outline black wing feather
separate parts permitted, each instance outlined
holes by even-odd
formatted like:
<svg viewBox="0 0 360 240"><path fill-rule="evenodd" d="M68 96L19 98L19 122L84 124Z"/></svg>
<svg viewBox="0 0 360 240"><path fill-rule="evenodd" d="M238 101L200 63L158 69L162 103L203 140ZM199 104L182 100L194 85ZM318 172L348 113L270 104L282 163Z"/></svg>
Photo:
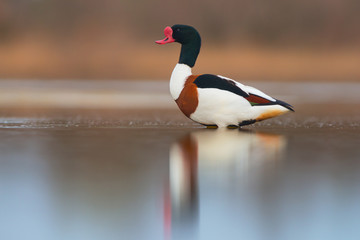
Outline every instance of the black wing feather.
<svg viewBox="0 0 360 240"><path fill-rule="evenodd" d="M209 74L204 74L197 77L194 82L198 88L215 88L232 92L233 93L239 95L243 97L248 97L249 95L237 86L235 82L231 80L225 79L215 75Z"/></svg>
<svg viewBox="0 0 360 240"><path fill-rule="evenodd" d="M283 101L276 99L276 104L280 105L290 110L291 111L295 112L295 111L292 105L289 104Z"/></svg>

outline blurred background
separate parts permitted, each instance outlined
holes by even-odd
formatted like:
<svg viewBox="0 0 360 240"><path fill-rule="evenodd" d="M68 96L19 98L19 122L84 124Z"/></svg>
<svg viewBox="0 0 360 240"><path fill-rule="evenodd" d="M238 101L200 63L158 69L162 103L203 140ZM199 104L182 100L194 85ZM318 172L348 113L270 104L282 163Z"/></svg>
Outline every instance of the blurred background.
<svg viewBox="0 0 360 240"><path fill-rule="evenodd" d="M360 0L184 0L180 1L170 0L0 0L0 239L58 240L141 239L229 239L239 236L253 240L273 239L360 240L360 187L360 25ZM204 42L193 74L212 73L229 77L262 90L272 96L292 104L297 112L249 126L242 130L208 130L186 118L178 108L168 92L170 75L178 60L180 49L179 44L157 45L154 40L164 39L164 27L179 23L192 25L199 30Z"/></svg>
<svg viewBox="0 0 360 240"><path fill-rule="evenodd" d="M90 79L102 80L117 79L168 80L173 67L178 59L179 45L175 44L163 46L156 45L154 41L163 38L163 29L168 25L179 23L192 25L198 29L203 39L203 46L194 72L220 74L241 80L310 81L360 81L360 75L360 2L356 0L240 0L218 1L214 0L182 1L173 1L157 0L152 1L106 0L1 0L0 8L0 79Z"/></svg>

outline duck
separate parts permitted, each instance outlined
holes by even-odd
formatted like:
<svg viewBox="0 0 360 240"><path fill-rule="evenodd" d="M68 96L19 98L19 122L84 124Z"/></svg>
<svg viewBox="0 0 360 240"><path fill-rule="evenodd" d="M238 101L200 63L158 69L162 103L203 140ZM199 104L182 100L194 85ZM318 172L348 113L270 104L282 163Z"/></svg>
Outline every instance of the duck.
<svg viewBox="0 0 360 240"><path fill-rule="evenodd" d="M200 52L201 44L201 38L199 33L193 26L178 24L171 26L167 26L164 30L165 38L154 42L161 45L176 42L181 44L181 48L179 60L172 72L170 79L170 93L179 108L185 116L198 123L206 126L210 128L236 128L252 124L293 111L293 107L289 104L283 101L274 98L253 87L242 84L232 79L220 75L208 74L193 75L192 70Z"/></svg>

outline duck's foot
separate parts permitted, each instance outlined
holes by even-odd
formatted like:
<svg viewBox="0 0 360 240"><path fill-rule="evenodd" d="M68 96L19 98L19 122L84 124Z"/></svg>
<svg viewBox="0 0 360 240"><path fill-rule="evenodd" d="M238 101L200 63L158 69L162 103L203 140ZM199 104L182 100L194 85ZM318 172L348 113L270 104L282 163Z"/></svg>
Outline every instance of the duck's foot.
<svg viewBox="0 0 360 240"><path fill-rule="evenodd" d="M243 122L239 123L239 127L243 126L250 125L256 122L256 120L244 120L246 121L241 121Z"/></svg>
<svg viewBox="0 0 360 240"><path fill-rule="evenodd" d="M209 129L216 129L219 127L216 125L206 125L206 128Z"/></svg>
<svg viewBox="0 0 360 240"><path fill-rule="evenodd" d="M240 126L234 125L228 125L227 128L230 129L236 129Z"/></svg>

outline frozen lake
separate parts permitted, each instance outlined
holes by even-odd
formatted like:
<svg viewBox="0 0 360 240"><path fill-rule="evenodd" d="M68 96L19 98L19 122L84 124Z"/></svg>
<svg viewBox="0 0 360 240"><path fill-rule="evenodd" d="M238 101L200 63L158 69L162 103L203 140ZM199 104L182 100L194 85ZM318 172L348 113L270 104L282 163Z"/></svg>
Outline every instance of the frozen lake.
<svg viewBox="0 0 360 240"><path fill-rule="evenodd" d="M183 117L168 98L166 83L150 82L145 84L105 82L106 89L101 89L95 84L76 83L69 87L69 83L59 82L55 85L39 82L23 83L19 89L11 80L0 84L3 93L0 114L0 239L65 239L69 240L122 239L202 239L207 240L218 239L277 240L360 239L360 96L360 84L353 83L349 84L252 84L270 94L294 105L296 112L239 130L219 130L205 129ZM60 101L63 96L71 97L79 105L71 106L66 100ZM143 96L132 109L129 101L135 96ZM55 94L46 103L38 104L50 93ZM157 103L153 109L147 102ZM116 100L122 103L111 103Z"/></svg>

